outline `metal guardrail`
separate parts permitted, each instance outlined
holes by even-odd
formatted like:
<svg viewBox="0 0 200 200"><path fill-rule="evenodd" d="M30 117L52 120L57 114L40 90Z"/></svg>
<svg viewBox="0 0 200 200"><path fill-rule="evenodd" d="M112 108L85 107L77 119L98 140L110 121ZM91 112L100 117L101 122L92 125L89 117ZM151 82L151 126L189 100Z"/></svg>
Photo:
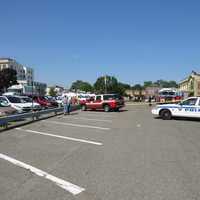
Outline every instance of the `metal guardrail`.
<svg viewBox="0 0 200 200"><path fill-rule="evenodd" d="M30 112L25 113L21 114L10 115L8 116L0 117L0 126L4 126L6 128L8 127L8 123L11 122L24 119L29 118L33 119L32 120L32 121L40 119L40 116L45 115L52 113L54 113L54 115L58 115L56 114L64 112L63 111L63 107L58 107L60 108L55 108L43 110L42 111ZM70 109L72 111L77 110L79 106L77 105L72 105Z"/></svg>

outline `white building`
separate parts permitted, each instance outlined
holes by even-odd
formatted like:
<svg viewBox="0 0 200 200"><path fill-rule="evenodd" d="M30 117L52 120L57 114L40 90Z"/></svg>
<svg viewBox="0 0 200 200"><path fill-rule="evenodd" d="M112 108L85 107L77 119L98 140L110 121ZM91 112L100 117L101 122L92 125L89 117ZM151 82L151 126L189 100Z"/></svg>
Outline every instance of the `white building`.
<svg viewBox="0 0 200 200"><path fill-rule="evenodd" d="M9 92L14 92L20 94L31 95L32 93L35 95L45 95L47 85L45 83L37 82L34 81L34 72L33 68L28 67L23 65L19 63L15 60L10 58L0 58L0 70L7 68L10 68L16 70L17 74L17 79L18 85L14 85L9 88L8 89Z"/></svg>
<svg viewBox="0 0 200 200"><path fill-rule="evenodd" d="M54 86L48 86L46 89L46 93L48 96L51 89L52 87L53 89L56 93L56 95L61 96L62 95L64 91L64 87L56 85L52 85Z"/></svg>
<svg viewBox="0 0 200 200"><path fill-rule="evenodd" d="M34 73L33 68L27 67L24 66L23 68L25 72L25 80L27 81L27 85L31 85L34 80L33 81L34 77Z"/></svg>
<svg viewBox="0 0 200 200"><path fill-rule="evenodd" d="M0 58L0 70L7 68L10 68L16 70L17 74L17 79L18 83L24 84L31 85L32 82L34 78L34 70L31 68L24 66L16 61L16 60L9 58Z"/></svg>

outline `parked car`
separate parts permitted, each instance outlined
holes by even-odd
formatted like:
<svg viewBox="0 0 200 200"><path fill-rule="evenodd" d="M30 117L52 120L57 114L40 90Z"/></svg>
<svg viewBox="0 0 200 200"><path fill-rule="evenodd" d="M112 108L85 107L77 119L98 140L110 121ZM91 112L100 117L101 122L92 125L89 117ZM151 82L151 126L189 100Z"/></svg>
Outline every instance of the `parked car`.
<svg viewBox="0 0 200 200"><path fill-rule="evenodd" d="M44 97L51 105L51 107L58 107L58 103L57 103L56 99L50 96L44 96Z"/></svg>
<svg viewBox="0 0 200 200"><path fill-rule="evenodd" d="M29 104L25 103L24 104L18 96L0 96L0 101L2 101L7 104L11 106L12 107L17 110L18 113L28 112L31 111L31 106Z"/></svg>
<svg viewBox="0 0 200 200"><path fill-rule="evenodd" d="M40 106L44 109L46 109L52 107L51 103L47 101L44 97L40 96L33 96L33 101L39 104L40 104Z"/></svg>
<svg viewBox="0 0 200 200"><path fill-rule="evenodd" d="M35 102L31 100L33 99L27 96L19 96L20 100L21 98L22 103L27 103L27 105L29 105L32 109L34 111L38 111L42 109L42 107L40 106L41 105Z"/></svg>
<svg viewBox="0 0 200 200"><path fill-rule="evenodd" d="M86 100L80 101L81 109L84 111L88 109L102 109L106 112L108 112L112 110L117 111L125 105L124 102L124 98L117 94L103 94L101 95L96 95L95 97L91 97L91 98Z"/></svg>
<svg viewBox="0 0 200 200"><path fill-rule="evenodd" d="M1 117L9 115L16 114L17 112L17 110L13 108L7 103L5 101L1 101L0 99L0 117Z"/></svg>
<svg viewBox="0 0 200 200"><path fill-rule="evenodd" d="M175 104L166 104L158 105L152 109L152 113L154 117L160 117L164 120L169 120L173 118L173 117L177 117L194 118L199 118L200 120L200 97L190 97L185 100L184 99L181 103Z"/></svg>
<svg viewBox="0 0 200 200"><path fill-rule="evenodd" d="M56 103L57 102L59 107L63 106L63 97L62 96L58 96L54 99L56 99Z"/></svg>

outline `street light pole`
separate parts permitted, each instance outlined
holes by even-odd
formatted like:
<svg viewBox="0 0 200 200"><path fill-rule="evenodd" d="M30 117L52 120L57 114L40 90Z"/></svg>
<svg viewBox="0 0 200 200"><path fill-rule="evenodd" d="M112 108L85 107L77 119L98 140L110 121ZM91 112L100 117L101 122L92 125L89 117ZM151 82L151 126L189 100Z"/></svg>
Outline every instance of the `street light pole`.
<svg viewBox="0 0 200 200"><path fill-rule="evenodd" d="M33 79L31 83L32 87L32 96L31 94L32 98L32 113L33 111L33 86L34 84Z"/></svg>
<svg viewBox="0 0 200 200"><path fill-rule="evenodd" d="M106 74L104 78L105 86L105 95L107 92L107 78Z"/></svg>

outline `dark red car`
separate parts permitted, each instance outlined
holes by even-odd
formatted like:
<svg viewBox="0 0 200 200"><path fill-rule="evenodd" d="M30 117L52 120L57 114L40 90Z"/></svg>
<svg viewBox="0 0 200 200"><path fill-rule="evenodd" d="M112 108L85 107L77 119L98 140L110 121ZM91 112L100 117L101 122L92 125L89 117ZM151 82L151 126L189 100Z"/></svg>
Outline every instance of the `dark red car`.
<svg viewBox="0 0 200 200"><path fill-rule="evenodd" d="M58 104L54 98L50 96L46 96L44 97L50 104L51 102L51 106L54 107L58 107Z"/></svg>
<svg viewBox="0 0 200 200"><path fill-rule="evenodd" d="M52 107L53 107L51 103L47 101L44 97L40 96L33 96L33 101L38 103L39 104L45 109Z"/></svg>

